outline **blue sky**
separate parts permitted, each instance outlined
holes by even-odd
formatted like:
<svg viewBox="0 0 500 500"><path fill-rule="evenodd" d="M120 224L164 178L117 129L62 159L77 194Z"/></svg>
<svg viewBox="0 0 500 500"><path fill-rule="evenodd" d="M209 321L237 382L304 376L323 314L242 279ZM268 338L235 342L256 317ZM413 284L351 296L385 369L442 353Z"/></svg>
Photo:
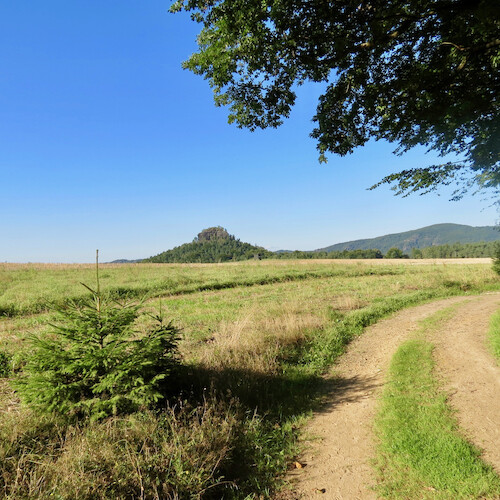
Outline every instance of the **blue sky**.
<svg viewBox="0 0 500 500"><path fill-rule="evenodd" d="M393 145L376 141L343 158L331 156L327 165L318 163L315 143L309 137L319 89L313 86L302 87L292 116L280 129L251 132L227 124L226 110L214 106L210 88L203 79L181 69L181 62L196 50L195 40L199 27L183 14L168 14L169 1L112 0L108 1L57 0L2 0L0 10L0 262L90 262L97 247L103 260L146 257L189 241L203 228L220 224L242 240L272 249L314 249L343 241L408 230L435 223L450 222L474 225L494 225L499 213L478 195L450 203L450 189L422 197L397 198L386 187L370 192L365 189L390 172L431 163L435 158L418 149L402 157L392 155Z"/></svg>

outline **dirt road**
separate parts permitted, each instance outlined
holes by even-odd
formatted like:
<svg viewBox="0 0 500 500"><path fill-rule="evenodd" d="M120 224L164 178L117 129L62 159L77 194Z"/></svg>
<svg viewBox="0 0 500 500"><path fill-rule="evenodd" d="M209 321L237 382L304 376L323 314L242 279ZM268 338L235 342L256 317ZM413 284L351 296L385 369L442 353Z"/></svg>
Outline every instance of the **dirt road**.
<svg viewBox="0 0 500 500"><path fill-rule="evenodd" d="M306 466L291 473L291 480L294 490L293 498L321 498L349 500L378 498L370 488L375 483L370 461L375 454L372 427L377 402L391 358L401 343L418 329L420 321L444 308L455 304L457 308L452 320L445 321L431 336L436 345L437 372L443 381L443 387L451 393L451 404L457 408L459 421L469 439L485 450L484 458L500 471L500 370L485 346L489 318L500 306L500 294L487 294L477 297L457 297L438 301L405 310L371 327L349 347L348 352L341 358L328 378L330 389L326 404L315 415L304 433L311 438L305 444L306 451L299 461Z"/></svg>

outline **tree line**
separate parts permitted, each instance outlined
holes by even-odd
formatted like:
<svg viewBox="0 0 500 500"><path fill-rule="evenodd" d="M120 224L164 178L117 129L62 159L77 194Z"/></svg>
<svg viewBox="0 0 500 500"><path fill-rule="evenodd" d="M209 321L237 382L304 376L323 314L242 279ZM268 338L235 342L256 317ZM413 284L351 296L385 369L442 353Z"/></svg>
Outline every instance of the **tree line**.
<svg viewBox="0 0 500 500"><path fill-rule="evenodd" d="M316 252L310 251L296 251L275 253L272 258L285 259L380 259L384 257L381 251L377 249L358 249L354 250L332 251L329 252L323 251Z"/></svg>
<svg viewBox="0 0 500 500"><path fill-rule="evenodd" d="M386 258L390 259L401 258L425 259L436 258L491 258L495 256L496 249L500 242L495 242L458 243L439 245L420 248L412 248L409 254L396 247L390 248L385 255L378 249L355 250L308 252L302 251L286 252L275 254L274 258L287 259L377 259Z"/></svg>
<svg viewBox="0 0 500 500"><path fill-rule="evenodd" d="M184 244L144 260L141 262L164 263L217 263L235 261L243 261L253 259L347 259L401 259L464 258L486 258L495 256L499 242L456 243L432 246L421 248L413 248L408 254L396 247L392 247L384 255L380 249L362 249L335 251L290 251L272 252L261 247L242 242L238 239L233 237L205 240L200 240L196 238L193 242Z"/></svg>
<svg viewBox="0 0 500 500"><path fill-rule="evenodd" d="M436 246L431 246L419 249L415 248L411 250L411 258L483 258L494 257L496 254L496 250L499 245L498 241L494 242L481 242L461 244L461 243L448 244Z"/></svg>
<svg viewBox="0 0 500 500"><path fill-rule="evenodd" d="M287 259L379 259L386 258L390 259L401 258L426 259L433 258L491 258L495 256L496 249L500 242L495 242L458 243L439 245L420 248L412 248L409 254L396 247L390 248L385 255L378 249L365 249L335 251L325 252L327 251L313 252L303 251L283 252L275 254L272 258Z"/></svg>

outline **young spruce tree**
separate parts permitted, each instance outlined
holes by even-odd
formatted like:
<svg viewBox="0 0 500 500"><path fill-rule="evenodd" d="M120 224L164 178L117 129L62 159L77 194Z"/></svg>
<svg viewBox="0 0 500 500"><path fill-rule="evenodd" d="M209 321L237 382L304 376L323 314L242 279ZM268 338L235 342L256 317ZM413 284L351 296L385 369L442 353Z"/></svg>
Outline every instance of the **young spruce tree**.
<svg viewBox="0 0 500 500"><path fill-rule="evenodd" d="M22 399L32 407L43 412L54 412L69 417L88 418L95 420L118 414L128 413L143 408L150 407L164 397L164 386L178 361L177 352L178 330L169 323L165 324L161 315L154 317L156 325L144 334L138 335L135 329L135 322L139 316L140 306L132 303L124 304L117 302L101 292L99 284L98 265L96 260L97 284L96 291L85 285L91 295L83 301L70 301L58 309L58 321L51 325L51 330L43 335L32 337L32 354L21 377L16 381L16 387Z"/></svg>

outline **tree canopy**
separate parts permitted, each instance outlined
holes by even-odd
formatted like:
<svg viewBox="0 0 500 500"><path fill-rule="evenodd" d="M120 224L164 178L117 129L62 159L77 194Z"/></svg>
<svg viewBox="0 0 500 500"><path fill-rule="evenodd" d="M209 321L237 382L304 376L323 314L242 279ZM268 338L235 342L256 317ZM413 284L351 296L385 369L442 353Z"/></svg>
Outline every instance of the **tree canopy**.
<svg viewBox="0 0 500 500"><path fill-rule="evenodd" d="M387 140L396 144L396 153L403 153L415 146L422 145L443 155L455 152L460 160L404 171L384 178L380 183L392 183L398 193L425 192L464 178L463 174L472 172L474 181L482 187L498 188L500 184L500 123L498 109L500 46L498 5L490 0L408 0L404 2L389 0L330 1L326 0L178 0L171 7L172 11L187 10L202 27L198 40L199 50L184 63L184 67L206 78L212 87L216 104L229 107L229 122L251 129L279 126L288 117L296 99L296 87L306 82L326 82L326 89L319 99L311 135L316 140L321 162L328 153L346 155L372 138Z"/></svg>

